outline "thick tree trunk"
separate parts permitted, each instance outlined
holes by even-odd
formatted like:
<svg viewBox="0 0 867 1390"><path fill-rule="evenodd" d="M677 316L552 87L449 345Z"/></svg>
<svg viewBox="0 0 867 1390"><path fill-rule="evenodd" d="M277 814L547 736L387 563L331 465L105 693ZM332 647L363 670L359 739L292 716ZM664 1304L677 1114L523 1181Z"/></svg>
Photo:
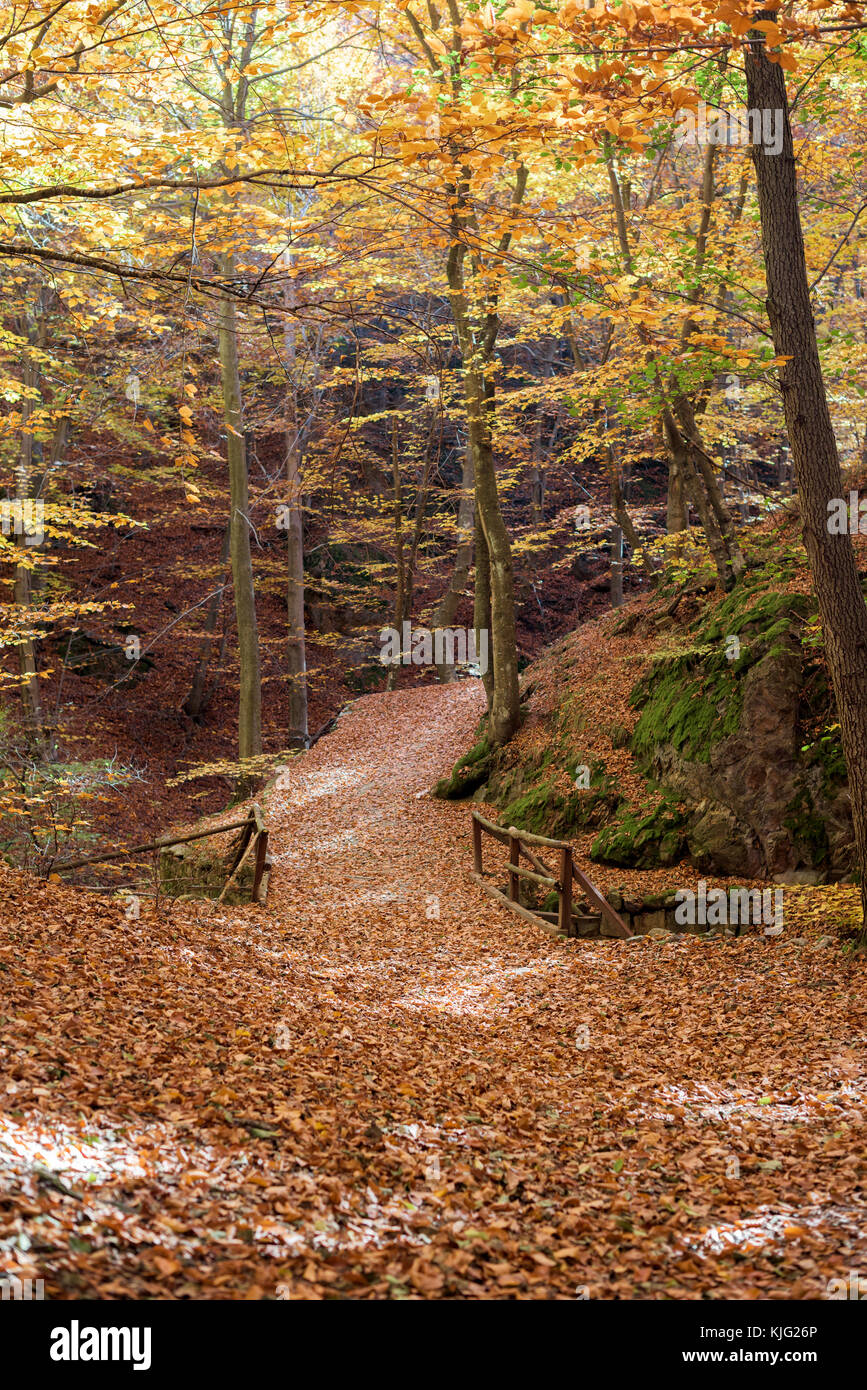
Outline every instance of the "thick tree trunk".
<svg viewBox="0 0 867 1390"><path fill-rule="evenodd" d="M517 648L511 546L499 505L490 424L494 405L494 389L486 371L496 334L496 319L487 325L483 346L478 345L469 323L461 259L455 255L454 247L449 259L449 281L452 305L463 356L463 379L468 422L468 448L471 454L474 477L476 517L476 583L486 587L482 603L476 602L475 620L477 652L489 652L490 669L483 675L488 702L489 734L495 747L508 742L520 722L520 700L517 661ZM479 622L487 606L489 623ZM484 649L481 645L483 631L488 635Z"/></svg>
<svg viewBox="0 0 867 1390"><path fill-rule="evenodd" d="M669 452L669 461L667 499L666 526L668 534L675 534L685 531L688 523L684 487L684 481L679 464L673 453Z"/></svg>
<svg viewBox="0 0 867 1390"><path fill-rule="evenodd" d="M483 646L482 633L489 634L491 629L491 606L490 565L486 537L477 511L475 521L475 574L474 597L474 625L477 653L488 650L489 658L487 666L482 672L482 678L487 700L488 712L492 708L494 693L494 672L490 661L490 645Z"/></svg>
<svg viewBox="0 0 867 1390"><path fill-rule="evenodd" d="M434 630L452 627L459 603L466 591L473 559L473 539L475 523L474 472L471 449L467 447L464 454L461 489L457 521L457 542L455 562L448 588L442 597L431 619L431 626ZM444 663L436 668L441 683L446 683L454 679L454 666Z"/></svg>
<svg viewBox="0 0 867 1390"><path fill-rule="evenodd" d="M487 289L484 293L483 307L474 326L465 279L466 242L463 235L468 224L461 206L465 190L455 190L457 208L452 219L454 238L446 263L449 297L463 359L463 380L468 422L468 445L472 456L475 485L476 521L476 582L485 585L481 603L477 592L475 615L477 650L481 655L481 632L486 632L491 669L484 675L488 702L488 732L494 747L506 743L518 728L520 712L512 554L508 533L500 510L491 434L495 397L489 369L499 328L496 294ZM518 171L512 206L516 212L526 191L527 171L523 164ZM497 256L506 256L512 233L506 230L498 243ZM489 608L489 626L479 620Z"/></svg>
<svg viewBox="0 0 867 1390"><path fill-rule="evenodd" d="M240 759L253 758L261 753L261 684L259 650L250 539L248 474L244 442L235 303L226 297L220 300L219 341L230 492L230 549L239 649L239 688L238 747ZM238 790L239 795L248 795L256 779L242 778Z"/></svg>
<svg viewBox="0 0 867 1390"><path fill-rule="evenodd" d="M828 532L829 502L844 497L839 459L822 375L811 303L798 198L796 169L783 68L767 59L762 35L751 30L745 56L749 108L783 113L783 147L778 156L753 145L767 286L767 307L776 353L787 358L779 373L785 417L793 458L804 541L812 571L847 765L865 924L867 920L867 613L850 536ZM756 19L776 21L777 11L762 11ZM866 924L860 933L865 944Z"/></svg>
<svg viewBox="0 0 867 1390"><path fill-rule="evenodd" d="M493 673L493 691L489 711L489 727L491 740L495 747L507 743L517 729L520 717L520 703L511 545L499 505L489 420L493 403L493 389L474 368L465 372L470 442L473 453L477 518L484 538L488 564L490 595L490 624L488 645ZM477 636L477 652L482 649Z"/></svg>

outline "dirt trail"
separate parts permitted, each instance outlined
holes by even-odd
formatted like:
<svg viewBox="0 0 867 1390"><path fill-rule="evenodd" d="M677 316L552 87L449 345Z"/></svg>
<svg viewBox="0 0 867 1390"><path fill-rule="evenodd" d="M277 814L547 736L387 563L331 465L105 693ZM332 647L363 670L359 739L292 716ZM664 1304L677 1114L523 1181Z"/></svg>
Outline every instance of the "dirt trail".
<svg viewBox="0 0 867 1390"><path fill-rule="evenodd" d="M0 1009L9 1085L0 1102L0 1263L44 1279L52 1296L600 1298L817 1297L867 1260L862 1119L867 1006L862 971L813 941L557 942L495 905L470 882L469 811L423 794L469 744L483 701L476 683L364 697L348 709L333 734L296 762L272 806L274 869L267 909L201 911L188 906L130 923L106 903L83 918L81 895L16 880L20 914L3 911Z"/></svg>

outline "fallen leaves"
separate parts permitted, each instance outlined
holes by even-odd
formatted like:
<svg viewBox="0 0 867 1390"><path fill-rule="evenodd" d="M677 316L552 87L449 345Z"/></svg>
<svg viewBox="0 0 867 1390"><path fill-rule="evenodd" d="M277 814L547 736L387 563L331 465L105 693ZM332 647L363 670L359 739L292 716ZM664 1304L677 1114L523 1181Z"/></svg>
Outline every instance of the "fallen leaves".
<svg viewBox="0 0 867 1390"><path fill-rule="evenodd" d="M468 744L481 702L475 682L362 699L300 763L291 789L274 793L273 881L267 909L230 909L206 918L190 903L128 921L113 903L9 873L0 914L0 1040L7 1089L0 1097L0 1267L44 1279L51 1298L551 1298L766 1298L816 1297L865 1257L863 1110L867 1000L861 968L807 935L821 927L807 892L802 946L750 938L713 947L691 936L629 948L615 941L555 942L495 907L471 883L467 808L415 797L421 779L438 777ZM439 918L425 916L431 894L439 899Z"/></svg>

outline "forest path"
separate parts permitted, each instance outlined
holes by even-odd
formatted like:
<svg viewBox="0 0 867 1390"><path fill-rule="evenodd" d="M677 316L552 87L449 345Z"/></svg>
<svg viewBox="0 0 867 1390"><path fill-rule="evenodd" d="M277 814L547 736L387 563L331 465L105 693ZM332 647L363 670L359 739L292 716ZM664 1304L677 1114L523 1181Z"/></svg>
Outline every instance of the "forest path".
<svg viewBox="0 0 867 1390"><path fill-rule="evenodd" d="M718 1294L769 1292L784 1297L824 1288L833 1250L852 1268L852 1241L864 1252L864 1206L851 1205L851 1184L830 1169L816 1180L803 1156L835 1120L860 1123L864 1091L854 1053L822 1004L834 990L825 952L799 951L794 961L758 937L733 949L688 938L661 943L556 942L490 901L472 882L468 807L431 800L426 791L470 745L485 700L479 682L368 696L355 704L291 774L292 788L273 802L275 866L269 912L292 923L297 965L314 973L333 1017L326 1029L334 1070L324 1090L359 1125L359 1094L375 1170L392 1168L385 1226L398 1221L407 1250L392 1260L387 1276L397 1293L482 1295L695 1296L714 1281L713 1265L720 1256ZM794 1069L783 1045L790 1031L805 1046L797 1012L806 1002L811 1014L811 1061ZM367 1212L366 1257L381 1272L380 1195ZM777 987L790 994L791 1021L782 1020ZM797 1177L783 1157L786 1149L799 1155ZM849 1001L864 1020L864 992Z"/></svg>
<svg viewBox="0 0 867 1390"><path fill-rule="evenodd" d="M826 1296L829 1279L867 1268L863 1116L867 999L862 970L813 938L711 942L688 936L660 941L556 940L492 902L470 879L469 809L421 795L469 745L483 703L479 686L469 683L367 696L350 706L333 733L296 762L270 807L275 863L267 908L168 904L129 920L115 902L10 875L0 896L0 1132L0 1270L44 1279L48 1297L321 1298L797 1298Z"/></svg>

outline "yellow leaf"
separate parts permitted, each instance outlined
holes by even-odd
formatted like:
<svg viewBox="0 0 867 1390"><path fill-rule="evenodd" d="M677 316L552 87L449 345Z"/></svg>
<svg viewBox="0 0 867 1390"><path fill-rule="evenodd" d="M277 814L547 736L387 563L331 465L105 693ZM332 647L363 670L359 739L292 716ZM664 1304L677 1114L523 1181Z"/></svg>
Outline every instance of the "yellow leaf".
<svg viewBox="0 0 867 1390"><path fill-rule="evenodd" d="M754 28L765 33L766 39L766 43L771 46L776 46L781 41L782 33L778 25L772 21L760 21L755 23Z"/></svg>

